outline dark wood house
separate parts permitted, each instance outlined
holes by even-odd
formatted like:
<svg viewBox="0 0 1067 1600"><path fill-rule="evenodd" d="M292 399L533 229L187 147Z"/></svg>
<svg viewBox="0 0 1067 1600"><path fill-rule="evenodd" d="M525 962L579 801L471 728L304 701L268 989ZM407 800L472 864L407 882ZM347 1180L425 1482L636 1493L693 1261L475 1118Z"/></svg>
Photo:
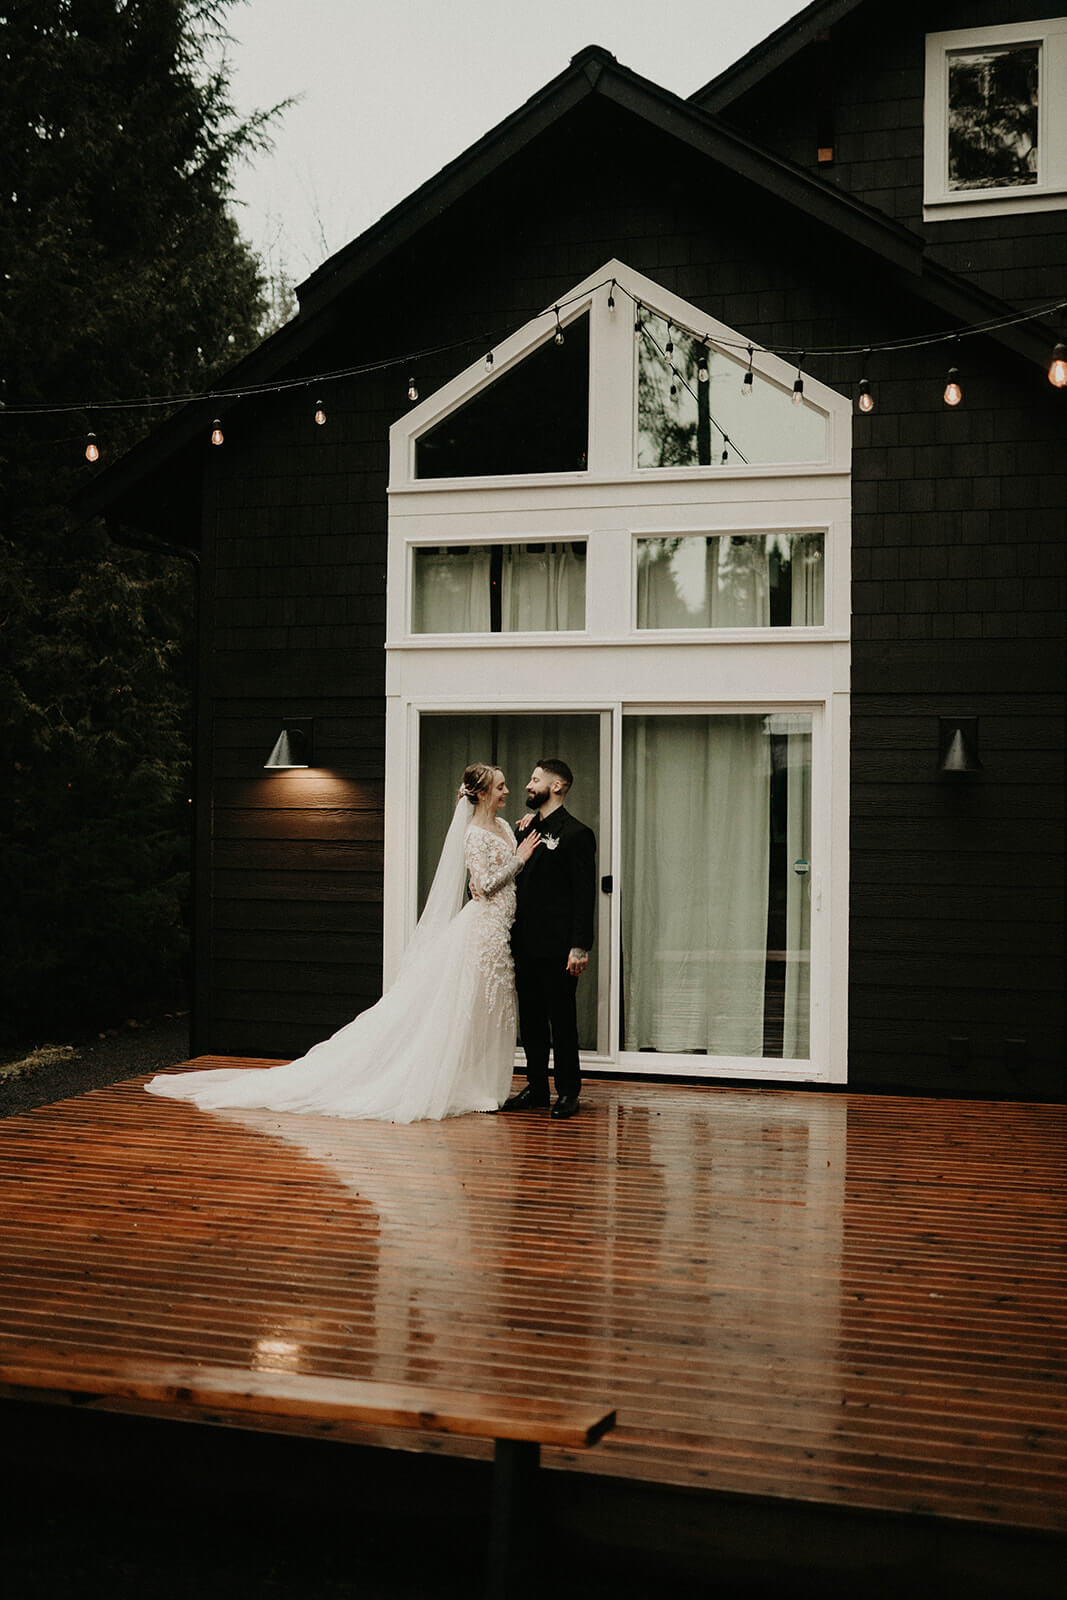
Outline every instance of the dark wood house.
<svg viewBox="0 0 1067 1600"><path fill-rule="evenodd" d="M571 808L599 831L598 969L586 980L583 1023L589 1071L1037 1097L1062 1089L1062 800L1065 391L1048 377L1067 306L1067 25L1018 0L820 0L686 101L590 47L527 103L301 285L299 315L231 374L220 397L189 406L91 484L83 508L106 515L114 536L183 546L200 554L195 1049L279 1058L297 1053L376 999L409 933L462 765L481 757L503 764L516 793L539 756L564 755L578 774ZM264 767L283 728L307 740L303 768Z"/></svg>

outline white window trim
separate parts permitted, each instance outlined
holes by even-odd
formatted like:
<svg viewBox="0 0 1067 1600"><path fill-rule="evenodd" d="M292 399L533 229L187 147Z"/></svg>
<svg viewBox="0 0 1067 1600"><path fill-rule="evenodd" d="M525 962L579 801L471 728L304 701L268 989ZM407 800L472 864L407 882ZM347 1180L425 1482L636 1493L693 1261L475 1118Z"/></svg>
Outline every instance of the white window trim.
<svg viewBox="0 0 1067 1600"><path fill-rule="evenodd" d="M730 346L741 336L617 261L610 261L568 294L562 321L590 313L589 470L564 474L421 481L414 479L415 438L553 335L554 317L536 318L495 348L492 374L481 360L410 410L391 430L389 565L386 660L385 973L392 976L416 914L412 820L417 814L420 715L435 710L474 714L527 711L611 714L610 775L601 750L602 782L610 777L611 838L601 840L599 872L620 872L621 718L633 712L811 711L813 718L813 857L824 865L813 887L812 1050L810 1062L651 1054L620 1058L617 1022L619 894L610 909L612 997L600 1039L610 1038L610 1054L588 1062L634 1073L834 1083L847 1082L851 401L805 374L805 398L827 414L827 458L821 462L636 469L634 409L636 354L631 300L616 289L616 311L607 311L608 284L614 278L654 313ZM826 530L826 623L819 629L637 631L634 607L634 539L674 534L767 531L777 526ZM584 538L588 548L586 631L548 634L414 635L409 631L412 551L418 545L557 542ZM796 366L757 352L753 370L788 392Z"/></svg>
<svg viewBox="0 0 1067 1600"><path fill-rule="evenodd" d="M1067 207L1067 17L927 34L924 111L924 221L943 221L1030 213ZM1034 185L1006 187L1002 189L950 190L948 186L948 56L953 51L1032 43L1040 45L1038 107L1038 182Z"/></svg>

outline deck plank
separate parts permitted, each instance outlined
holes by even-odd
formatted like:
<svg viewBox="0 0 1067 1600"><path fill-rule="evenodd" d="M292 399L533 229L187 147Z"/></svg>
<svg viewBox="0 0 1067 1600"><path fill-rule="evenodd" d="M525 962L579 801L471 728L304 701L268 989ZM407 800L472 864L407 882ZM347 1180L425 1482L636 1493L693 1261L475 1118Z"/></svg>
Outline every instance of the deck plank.
<svg viewBox="0 0 1067 1600"><path fill-rule="evenodd" d="M58 1374L141 1360L238 1369L252 1386L271 1373L416 1385L617 1406L619 1426L591 1453L548 1450L545 1462L564 1470L857 1509L913 1512L1015 1528L1067 1531L1067 1114L1062 1106L632 1083L589 1083L581 1117L560 1125L543 1116L473 1117L407 1127L261 1112L210 1113L145 1095L138 1079L6 1119L0 1126L0 1359L16 1391L19 1360ZM345 1423L333 1435L409 1447L421 1438ZM322 1433L310 1406L306 1417L246 1417L245 1425ZM475 1441L448 1439L445 1451L478 1453Z"/></svg>

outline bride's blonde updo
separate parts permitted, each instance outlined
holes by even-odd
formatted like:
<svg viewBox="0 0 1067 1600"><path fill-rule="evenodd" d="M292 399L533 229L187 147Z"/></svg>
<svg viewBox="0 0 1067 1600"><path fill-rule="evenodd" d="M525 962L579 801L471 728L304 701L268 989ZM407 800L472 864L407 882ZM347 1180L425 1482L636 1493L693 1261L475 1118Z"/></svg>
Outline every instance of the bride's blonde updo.
<svg viewBox="0 0 1067 1600"><path fill-rule="evenodd" d="M497 768L483 763L473 763L465 769L459 790L458 798L465 798L475 806L491 787Z"/></svg>

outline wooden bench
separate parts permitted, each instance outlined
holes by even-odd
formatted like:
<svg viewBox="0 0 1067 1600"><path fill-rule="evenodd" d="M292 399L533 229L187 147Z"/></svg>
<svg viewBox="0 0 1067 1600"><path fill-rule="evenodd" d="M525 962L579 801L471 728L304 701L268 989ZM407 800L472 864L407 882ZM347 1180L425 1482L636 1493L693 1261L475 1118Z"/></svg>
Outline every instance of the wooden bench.
<svg viewBox="0 0 1067 1600"><path fill-rule="evenodd" d="M0 1395L18 1399L34 1398L108 1409L140 1410L157 1416L176 1413L206 1421L217 1415L255 1417L261 1426L272 1419L337 1426L354 1425L416 1430L493 1440L494 1454L486 1592L490 1596L514 1595L516 1538L537 1539L538 1527L520 1528L519 1517L535 1493L542 1445L574 1450L590 1447L615 1426L616 1412L597 1405L444 1389L432 1386L320 1377L304 1374L83 1355L69 1361L44 1351L17 1355L0 1345Z"/></svg>

